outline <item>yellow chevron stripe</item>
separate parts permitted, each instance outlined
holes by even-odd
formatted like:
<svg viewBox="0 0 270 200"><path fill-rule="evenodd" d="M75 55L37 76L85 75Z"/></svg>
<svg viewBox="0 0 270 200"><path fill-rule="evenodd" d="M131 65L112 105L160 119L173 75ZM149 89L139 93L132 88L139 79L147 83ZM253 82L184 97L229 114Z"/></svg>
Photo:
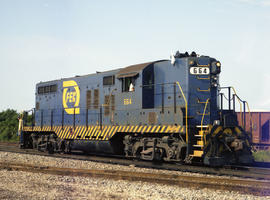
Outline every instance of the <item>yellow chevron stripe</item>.
<svg viewBox="0 0 270 200"><path fill-rule="evenodd" d="M160 132L163 133L163 132L166 127L167 126L163 126Z"/></svg>
<svg viewBox="0 0 270 200"><path fill-rule="evenodd" d="M104 131L106 131L108 127L109 126L107 126L103 127L103 128L99 133L97 136L98 139L99 137L99 136L104 134Z"/></svg>
<svg viewBox="0 0 270 200"><path fill-rule="evenodd" d="M125 126L120 126L119 132L125 132L123 131L125 128Z"/></svg>
<svg viewBox="0 0 270 200"><path fill-rule="evenodd" d="M141 131L143 127L144 126L140 126L137 132L141 132Z"/></svg>
<svg viewBox="0 0 270 200"><path fill-rule="evenodd" d="M86 136L90 136L90 133L94 130L95 126L91 126L89 130L89 126L88 129L84 135L83 138L85 139Z"/></svg>
<svg viewBox="0 0 270 200"><path fill-rule="evenodd" d="M72 138L75 134L77 129L79 128L77 127L76 126L74 130L72 126L72 134L69 133L68 139L72 139Z"/></svg>
<svg viewBox="0 0 270 200"><path fill-rule="evenodd" d="M136 126L135 127L133 131L133 132L137 132L136 131L138 127L138 125Z"/></svg>
<svg viewBox="0 0 270 200"><path fill-rule="evenodd" d="M184 132L184 127L185 129L184 125L181 129L181 132Z"/></svg>
<svg viewBox="0 0 270 200"><path fill-rule="evenodd" d="M121 131L121 126L117 128L119 129L115 130L119 132Z"/></svg>
<svg viewBox="0 0 270 200"><path fill-rule="evenodd" d="M52 128L54 128L54 132L58 137L58 131L57 133L58 127L56 126Z"/></svg>
<svg viewBox="0 0 270 200"><path fill-rule="evenodd" d="M75 139L79 133L83 130L84 127L82 126L78 126L80 127L72 139Z"/></svg>
<svg viewBox="0 0 270 200"><path fill-rule="evenodd" d="M63 136L64 139L67 139L69 134L70 130L71 127L66 127L66 129Z"/></svg>
<svg viewBox="0 0 270 200"><path fill-rule="evenodd" d="M105 132L100 136L103 137L108 134L109 131L110 132L111 131L113 127L111 126L109 126L107 130L106 131L106 132Z"/></svg>
<svg viewBox="0 0 270 200"><path fill-rule="evenodd" d="M107 139L112 138L110 137L114 137L112 136L117 132L119 131L117 130L118 128L117 126L111 133L108 137Z"/></svg>
<svg viewBox="0 0 270 200"><path fill-rule="evenodd" d="M106 131L103 132L100 136L100 137L104 137L104 135L111 131L112 127L111 125L109 126L108 126Z"/></svg>
<svg viewBox="0 0 270 200"><path fill-rule="evenodd" d="M90 138L88 139L92 139L91 138L94 134L95 133L98 126L95 126L92 132L90 132L89 136Z"/></svg>
<svg viewBox="0 0 270 200"><path fill-rule="evenodd" d="M83 134L86 128L87 127L83 126L82 127L80 131L79 130L75 137L75 139L79 136L81 136L80 139L82 138L82 134Z"/></svg>
<svg viewBox="0 0 270 200"><path fill-rule="evenodd" d="M131 132L131 126L128 126L128 128L126 132Z"/></svg>
<svg viewBox="0 0 270 200"><path fill-rule="evenodd" d="M110 131L107 135L107 138L111 137L111 136L113 133L118 131L119 127L120 126L113 126L111 131L110 129Z"/></svg>
<svg viewBox="0 0 270 200"><path fill-rule="evenodd" d="M160 129L161 126L158 126L155 132L158 133Z"/></svg>
<svg viewBox="0 0 270 200"><path fill-rule="evenodd" d="M144 129L143 127L142 132L144 132L147 127L148 126L144 126Z"/></svg>
<svg viewBox="0 0 270 200"><path fill-rule="evenodd" d="M80 134L81 138L80 136L80 139L83 139L84 136L87 131L88 128L86 127L85 126ZM78 134L78 136L79 136L79 135Z"/></svg>
<svg viewBox="0 0 270 200"><path fill-rule="evenodd" d="M60 138L61 130L62 132L61 127L62 129L61 125L58 129L58 135Z"/></svg>
<svg viewBox="0 0 270 200"><path fill-rule="evenodd" d="M65 128L64 126L62 130L62 126L60 129L60 133L59 137L62 138L63 138L63 134L64 132Z"/></svg>
<svg viewBox="0 0 270 200"><path fill-rule="evenodd" d="M96 140L97 139L97 135L99 135L101 133L101 130L99 129L96 131L95 135L93 135L91 139L93 138L94 139ZM94 137L94 138L93 137Z"/></svg>
<svg viewBox="0 0 270 200"><path fill-rule="evenodd" d="M102 131L104 127L102 127L102 130L100 126L98 126L94 136L97 136L98 135L100 131Z"/></svg>
<svg viewBox="0 0 270 200"><path fill-rule="evenodd" d="M122 128L121 132L125 132L126 126L123 126L123 130Z"/></svg>
<svg viewBox="0 0 270 200"><path fill-rule="evenodd" d="M181 126L168 126L166 132L166 133L170 132L171 133L178 132L180 127Z"/></svg>
<svg viewBox="0 0 270 200"><path fill-rule="evenodd" d="M129 132L133 132L132 131L134 127L135 126L131 126Z"/></svg>
<svg viewBox="0 0 270 200"><path fill-rule="evenodd" d="M90 139L94 136L96 135L96 134L99 130L99 126L96 126L96 127L92 133L91 132Z"/></svg>
<svg viewBox="0 0 270 200"><path fill-rule="evenodd" d="M83 127L81 126L77 127L76 126L75 130L71 136L70 139L74 139L75 137L81 129Z"/></svg>
<svg viewBox="0 0 270 200"><path fill-rule="evenodd" d="M74 139L76 139L79 134L81 133L84 128L84 126L80 126L80 129L78 130L73 138Z"/></svg>
<svg viewBox="0 0 270 200"><path fill-rule="evenodd" d="M150 129L153 127L149 126L146 131L146 132L150 132Z"/></svg>
<svg viewBox="0 0 270 200"><path fill-rule="evenodd" d="M100 136L99 140L103 140L105 135L107 135L107 134L112 128L112 126L108 126L107 130L103 132Z"/></svg>
<svg viewBox="0 0 270 200"><path fill-rule="evenodd" d="M91 130L93 127L94 126L87 126L89 127L85 127L85 129L81 135L81 139L85 139L85 135L86 137L87 135Z"/></svg>
<svg viewBox="0 0 270 200"><path fill-rule="evenodd" d="M59 127L55 126L53 128L54 133L58 136L58 131L57 133L58 128Z"/></svg>
<svg viewBox="0 0 270 200"><path fill-rule="evenodd" d="M61 126L61 133L60 138L63 138L65 130L66 127L63 127L63 130Z"/></svg>
<svg viewBox="0 0 270 200"><path fill-rule="evenodd" d="M106 133L106 135L104 135L104 139L106 136L106 139L108 135L109 138L110 136L114 130L116 130L120 127L116 126L114 126L109 130L110 131Z"/></svg>
<svg viewBox="0 0 270 200"><path fill-rule="evenodd" d="M74 127L70 127L68 130L68 131L66 135L66 139L70 139L70 137L74 134L70 134L71 131L70 131L72 128L72 133L74 133L73 128Z"/></svg>
<svg viewBox="0 0 270 200"><path fill-rule="evenodd" d="M154 126L151 131L152 134L156 128L156 126Z"/></svg>
<svg viewBox="0 0 270 200"><path fill-rule="evenodd" d="M62 134L62 138L65 138L65 135L67 131L68 127L64 127L63 133Z"/></svg>
<svg viewBox="0 0 270 200"><path fill-rule="evenodd" d="M121 130L119 131L124 132L125 126L121 126Z"/></svg>

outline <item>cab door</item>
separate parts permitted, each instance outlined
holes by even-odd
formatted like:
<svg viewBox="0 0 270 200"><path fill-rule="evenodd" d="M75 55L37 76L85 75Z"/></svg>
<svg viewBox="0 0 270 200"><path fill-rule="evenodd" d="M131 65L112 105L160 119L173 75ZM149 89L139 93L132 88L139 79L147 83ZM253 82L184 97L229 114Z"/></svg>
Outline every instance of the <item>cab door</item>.
<svg viewBox="0 0 270 200"><path fill-rule="evenodd" d="M154 108L155 103L154 94L155 79L154 78L154 68L152 63L151 65L144 69L142 75L142 95L142 107L143 109Z"/></svg>

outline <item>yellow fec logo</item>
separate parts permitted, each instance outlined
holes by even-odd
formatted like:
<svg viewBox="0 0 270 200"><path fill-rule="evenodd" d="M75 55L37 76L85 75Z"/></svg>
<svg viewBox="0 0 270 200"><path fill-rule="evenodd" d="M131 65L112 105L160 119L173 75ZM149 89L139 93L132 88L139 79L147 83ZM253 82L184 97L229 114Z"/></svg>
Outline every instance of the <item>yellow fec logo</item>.
<svg viewBox="0 0 270 200"><path fill-rule="evenodd" d="M69 80L71 81L63 81L63 107L64 107L67 114L74 114L75 111L75 114L80 114L80 108L78 107L80 102L80 92L79 88L77 84L74 80Z"/></svg>

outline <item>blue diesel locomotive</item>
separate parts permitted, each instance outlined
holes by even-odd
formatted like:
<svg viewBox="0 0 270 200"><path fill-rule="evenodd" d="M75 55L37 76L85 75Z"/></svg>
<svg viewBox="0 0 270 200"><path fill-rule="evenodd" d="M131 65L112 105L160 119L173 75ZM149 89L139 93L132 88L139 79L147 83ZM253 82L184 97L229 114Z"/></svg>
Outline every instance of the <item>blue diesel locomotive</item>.
<svg viewBox="0 0 270 200"><path fill-rule="evenodd" d="M195 52L182 54L178 52L168 60L162 60L129 66L124 68L82 76L78 76L45 82L41 82L36 85L36 105L33 111L33 121L29 124L24 119L24 126L21 126L21 148L37 148L44 151L55 152L69 152L73 150L79 150L89 153L122 155L132 158L139 158L145 160L156 160L191 163L198 162L213 166L219 166L227 164L247 164L253 161L248 135L239 125L235 112L235 101L231 104L231 88L227 88L229 92L229 108L224 110L222 94L219 85L219 75L221 71L221 63L215 59L207 56L198 56Z"/></svg>

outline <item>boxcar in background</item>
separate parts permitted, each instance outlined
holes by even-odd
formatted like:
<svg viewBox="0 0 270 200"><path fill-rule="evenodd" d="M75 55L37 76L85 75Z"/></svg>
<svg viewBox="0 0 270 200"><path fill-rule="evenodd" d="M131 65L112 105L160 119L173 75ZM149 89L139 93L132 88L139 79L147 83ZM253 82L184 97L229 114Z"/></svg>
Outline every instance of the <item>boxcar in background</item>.
<svg viewBox="0 0 270 200"><path fill-rule="evenodd" d="M243 127L245 127L245 130L252 133L252 144L255 148L260 149L265 149L270 148L270 112L251 112L250 115L247 111L245 114L238 112L237 115L239 122L242 123Z"/></svg>

